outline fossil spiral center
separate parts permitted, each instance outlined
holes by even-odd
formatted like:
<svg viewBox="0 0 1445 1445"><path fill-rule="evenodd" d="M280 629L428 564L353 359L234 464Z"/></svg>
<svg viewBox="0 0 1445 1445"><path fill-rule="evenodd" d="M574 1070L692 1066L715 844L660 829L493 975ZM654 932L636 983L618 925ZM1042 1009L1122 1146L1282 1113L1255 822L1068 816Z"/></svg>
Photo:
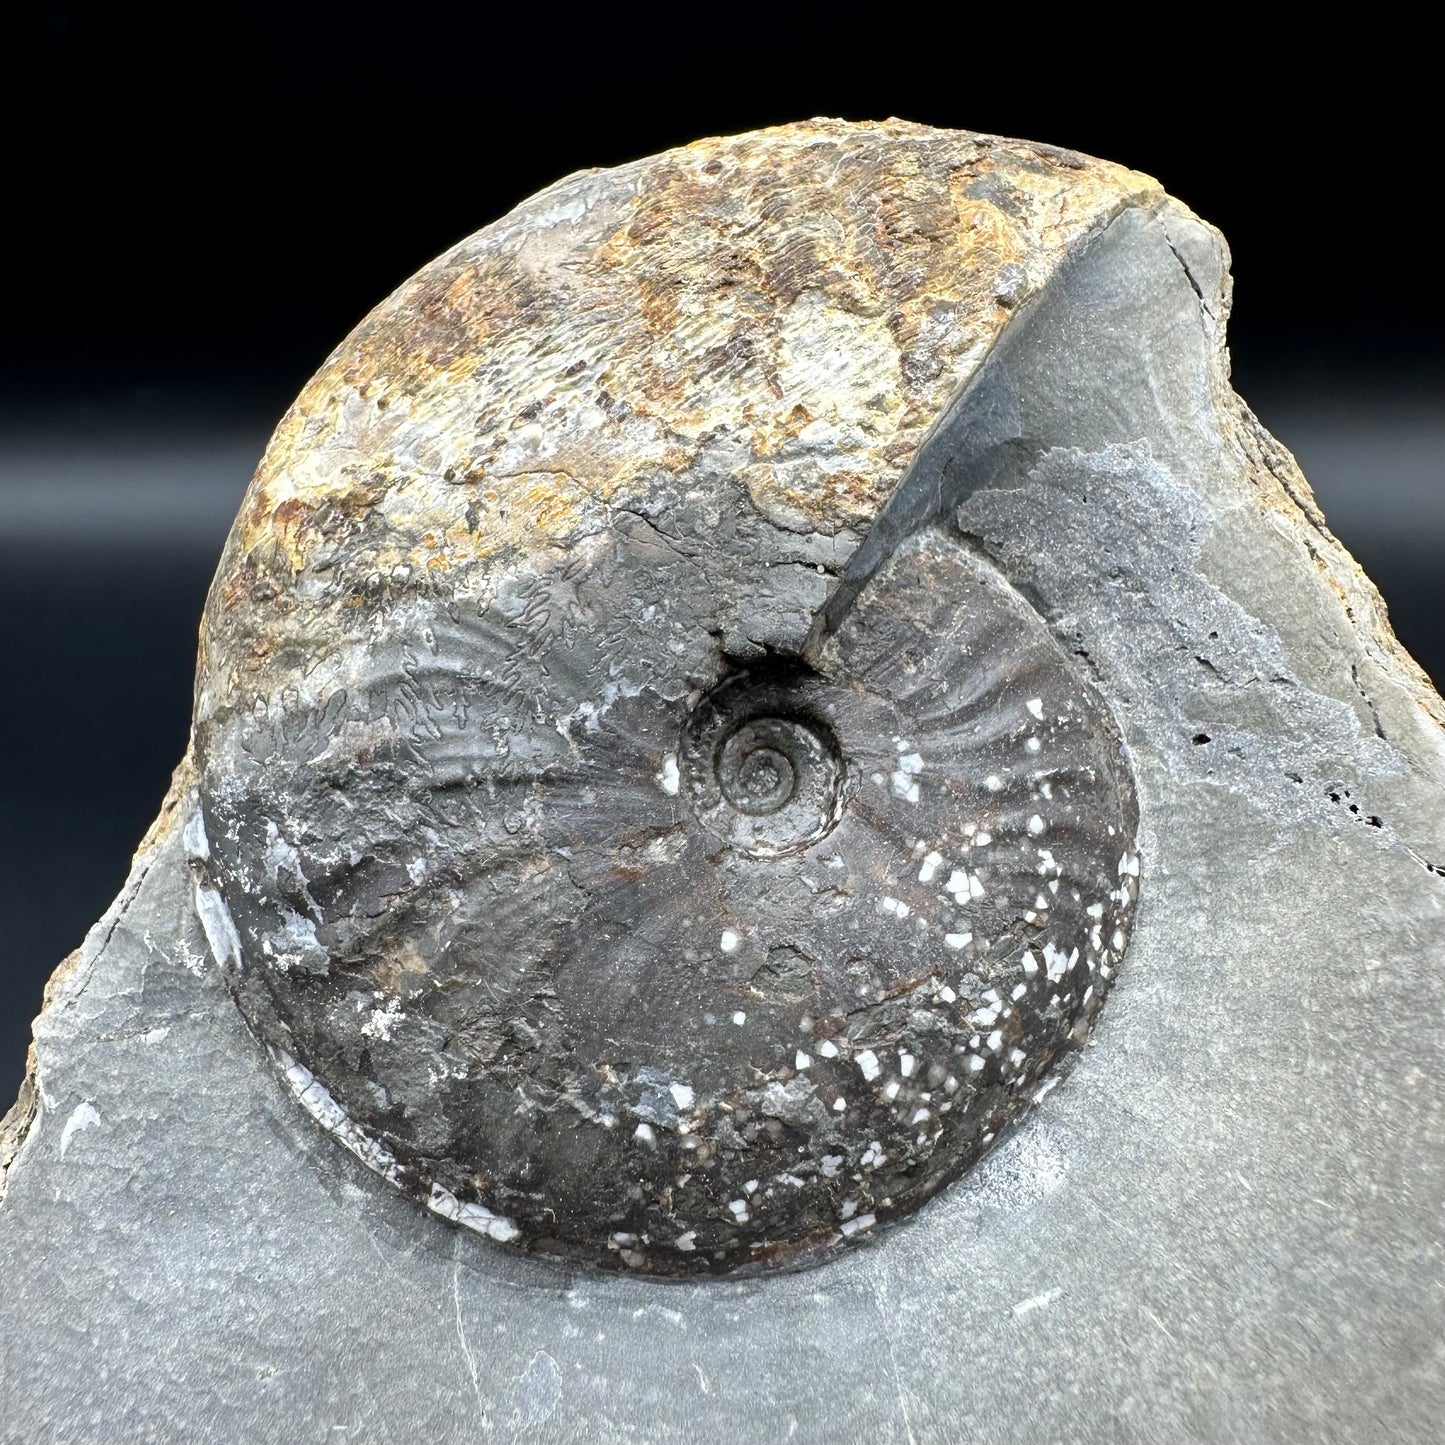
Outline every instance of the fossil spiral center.
<svg viewBox="0 0 1445 1445"><path fill-rule="evenodd" d="M844 770L835 739L825 723L797 711L809 700L810 686L807 678L778 673L726 679L699 702L689 720L682 749L693 807L704 827L739 850L758 857L777 857L803 850L825 836L837 821Z"/></svg>
<svg viewBox="0 0 1445 1445"><path fill-rule="evenodd" d="M792 793L795 776L791 764L785 755L770 748L757 748L737 768L735 779L738 786L734 789L725 788L731 802L744 811L760 813L771 812L784 805ZM729 778L726 768L723 774L725 786Z"/></svg>
<svg viewBox="0 0 1445 1445"><path fill-rule="evenodd" d="M788 804L796 789L798 770L789 754L790 748L807 756L816 746L816 738L801 725L780 719L762 719L742 726L726 740L718 754L717 767L719 785L727 802L741 812L756 816L774 813Z"/></svg>

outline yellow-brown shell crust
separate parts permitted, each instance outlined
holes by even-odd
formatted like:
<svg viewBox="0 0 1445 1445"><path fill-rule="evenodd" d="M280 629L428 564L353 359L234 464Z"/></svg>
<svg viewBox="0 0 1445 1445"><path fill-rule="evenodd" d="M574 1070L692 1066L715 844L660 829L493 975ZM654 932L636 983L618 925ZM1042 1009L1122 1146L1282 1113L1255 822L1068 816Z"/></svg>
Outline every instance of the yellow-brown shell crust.
<svg viewBox="0 0 1445 1445"><path fill-rule="evenodd" d="M521 550L558 546L664 479L693 472L719 437L746 445L742 477L760 513L778 525L823 535L865 531L934 421L993 345L1012 312L1038 290L1080 238L1125 207L1163 199L1156 181L1118 166L1054 148L903 123L817 120L689 145L608 173L566 178L452 248L379 305L330 357L280 423L247 494L213 592L210 617L230 635L222 658L203 651L201 700L251 691L276 652L355 627L355 612L398 592L483 589L488 568L469 565ZM304 568L345 567L346 588L296 589Z"/></svg>

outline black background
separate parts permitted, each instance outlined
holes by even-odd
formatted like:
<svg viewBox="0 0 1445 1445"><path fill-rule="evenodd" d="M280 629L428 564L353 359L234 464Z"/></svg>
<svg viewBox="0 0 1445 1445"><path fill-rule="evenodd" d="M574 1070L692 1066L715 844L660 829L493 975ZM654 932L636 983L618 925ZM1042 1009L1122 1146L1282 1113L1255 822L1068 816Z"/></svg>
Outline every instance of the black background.
<svg viewBox="0 0 1445 1445"><path fill-rule="evenodd" d="M411 6L76 7L24 4L3 9L5 342L0 359L0 628L5 684L0 753L0 1096L10 1092L44 978L110 901L185 745L197 615L227 524L272 423L323 357L372 304L433 255L556 177L715 134L819 114L909 119L1052 141L1149 171L1230 238L1237 285L1231 344L1237 387L1303 461L1337 529L1382 586L1404 641L1438 677L1445 671L1438 550L1445 537L1440 440L1442 298L1431 214L1439 187L1433 120L1417 127L1426 39L1377 9L1348 33L1291 31L1274 40L1247 13L1174 10L1115 26L1082 9L1054 21L1021 6L1005 14L908 8L508 9Z"/></svg>

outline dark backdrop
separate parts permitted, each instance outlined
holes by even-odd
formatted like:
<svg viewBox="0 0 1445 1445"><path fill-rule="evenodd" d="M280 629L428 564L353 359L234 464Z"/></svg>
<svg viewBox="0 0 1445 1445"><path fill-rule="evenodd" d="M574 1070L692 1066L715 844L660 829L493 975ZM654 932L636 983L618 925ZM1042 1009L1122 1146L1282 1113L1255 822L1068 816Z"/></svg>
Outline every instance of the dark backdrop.
<svg viewBox="0 0 1445 1445"><path fill-rule="evenodd" d="M1086 10L1052 21L1022 6L986 19L975 10L746 8L445 10L416 3L389 7L14 6L1 10L8 269L0 375L0 632L5 680L0 733L0 1097L11 1093L44 978L110 901L185 745L197 615L225 530L271 425L311 370L369 306L434 254L564 172L619 162L694 138L817 114L904 118L1058 142L1149 171L1230 237L1237 276L1232 351L1238 388L1300 457L1336 528L1381 584L1406 645L1439 677L1445 674L1438 551L1445 538L1438 247L1426 223L1436 193L1434 145L1411 134L1426 39L1378 7L1342 37L1323 32L1275 44L1251 30L1249 13L1180 10L1111 29Z"/></svg>

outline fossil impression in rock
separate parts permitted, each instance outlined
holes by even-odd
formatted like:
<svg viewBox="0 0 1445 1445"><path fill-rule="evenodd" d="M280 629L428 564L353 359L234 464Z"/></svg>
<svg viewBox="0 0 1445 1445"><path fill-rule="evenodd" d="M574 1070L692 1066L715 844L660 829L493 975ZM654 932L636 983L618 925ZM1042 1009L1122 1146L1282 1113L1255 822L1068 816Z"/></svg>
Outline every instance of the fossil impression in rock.
<svg viewBox="0 0 1445 1445"><path fill-rule="evenodd" d="M1124 258L1150 224L1185 254L1204 228L1142 176L1041 148L913 127L817 123L698 145L608 173L565 180L455 247L385 301L331 357L278 428L235 527L205 615L195 737L200 809L188 832L200 916L245 1017L307 1108L371 1167L447 1218L531 1250L654 1274L718 1273L808 1260L910 1213L967 1168L1050 1087L1062 1054L1084 1038L1125 953L1138 889L1134 787L1116 723L1060 617L1045 615L957 519L971 491L1049 452L1049 437L1020 423L1039 379L1011 359L1090 254Z"/></svg>

